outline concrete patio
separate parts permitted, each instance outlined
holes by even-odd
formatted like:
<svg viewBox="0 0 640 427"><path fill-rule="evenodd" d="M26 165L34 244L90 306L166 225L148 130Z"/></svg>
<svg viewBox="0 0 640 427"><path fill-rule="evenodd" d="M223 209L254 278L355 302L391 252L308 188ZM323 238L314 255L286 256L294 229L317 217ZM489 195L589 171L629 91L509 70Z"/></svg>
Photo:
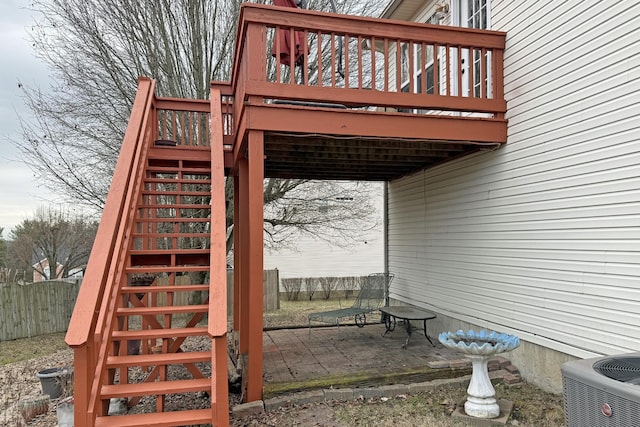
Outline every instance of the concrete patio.
<svg viewBox="0 0 640 427"><path fill-rule="evenodd" d="M436 346L432 346L421 331L414 331L407 349L402 349L407 336L406 331L399 323L395 330L384 336L385 328L380 322L363 327L348 326L312 328L310 332L307 328L264 331L264 393L266 398L292 392L319 389L353 388L426 382L434 379L462 377L470 374L470 362L462 355L442 346L432 331L429 336ZM500 377L509 383L520 382L518 370L505 358L497 357L489 363L493 378Z"/></svg>

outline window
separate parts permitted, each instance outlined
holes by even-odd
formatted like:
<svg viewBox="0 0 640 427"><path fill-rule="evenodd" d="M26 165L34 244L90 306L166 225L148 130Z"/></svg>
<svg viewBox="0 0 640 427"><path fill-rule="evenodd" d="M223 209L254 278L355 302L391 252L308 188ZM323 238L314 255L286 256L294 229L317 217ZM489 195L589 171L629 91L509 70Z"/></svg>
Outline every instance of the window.
<svg viewBox="0 0 640 427"><path fill-rule="evenodd" d="M403 79L401 90L406 93L429 94L436 94L434 84L435 79L434 74L435 70L434 65L434 56L433 47L428 45L421 46L416 44L413 47L412 52L409 52L409 47L408 43L403 43L401 52L402 64L401 74ZM440 18L436 12L424 22L431 24L439 24ZM413 69L409 71L409 54L411 54L413 61ZM410 87L410 76L409 72L413 74L413 87ZM425 80L423 88L423 72ZM424 48L425 52L420 51ZM422 64L423 60L425 58L424 64ZM409 111L407 110L398 110L401 111Z"/></svg>
<svg viewBox="0 0 640 427"><path fill-rule="evenodd" d="M490 25L489 20L489 0L460 0L460 25L466 27L480 29L489 29ZM489 96L489 94L482 94L481 75L481 64L482 52L478 50L473 50L470 55L473 69L473 97ZM490 68L485 74L486 87L490 92ZM490 52L487 52L485 58L486 64L490 64ZM466 89L464 92L469 93Z"/></svg>
<svg viewBox="0 0 640 427"><path fill-rule="evenodd" d="M426 84L426 90L423 91L422 86L422 72L418 72L416 76L417 92L419 93L434 94L434 67L432 61L431 63L427 65L425 70Z"/></svg>

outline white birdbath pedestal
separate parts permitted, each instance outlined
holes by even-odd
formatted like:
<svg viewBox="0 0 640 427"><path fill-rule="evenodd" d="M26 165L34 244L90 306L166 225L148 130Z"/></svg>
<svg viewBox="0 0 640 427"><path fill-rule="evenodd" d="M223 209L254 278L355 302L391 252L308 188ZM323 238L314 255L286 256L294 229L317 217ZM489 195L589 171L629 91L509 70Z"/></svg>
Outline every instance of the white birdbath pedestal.
<svg viewBox="0 0 640 427"><path fill-rule="evenodd" d="M520 345L520 339L516 336L482 330L478 332L471 330L465 332L459 329L456 333L443 332L437 337L444 346L464 353L472 361L472 377L467 391L468 395L464 407L466 414L472 417L481 418L497 418L500 414L500 408L495 398L495 391L488 374L488 360L495 355L515 349Z"/></svg>

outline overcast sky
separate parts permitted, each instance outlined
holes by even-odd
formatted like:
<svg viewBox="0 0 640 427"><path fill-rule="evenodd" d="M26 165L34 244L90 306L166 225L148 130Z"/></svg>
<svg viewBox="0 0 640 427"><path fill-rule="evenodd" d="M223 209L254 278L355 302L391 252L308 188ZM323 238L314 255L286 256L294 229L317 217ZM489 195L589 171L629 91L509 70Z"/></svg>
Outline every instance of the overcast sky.
<svg viewBox="0 0 640 427"><path fill-rule="evenodd" d="M0 178L0 227L4 228L4 238L8 237L9 230L26 218L32 216L37 207L46 205L48 200L55 201L55 197L46 189L39 187L29 168L20 162L17 150L8 140L20 138L20 131L18 116L30 119L29 112L25 107L21 97L18 81L30 86L39 86L45 89L48 85L48 71L45 65L36 58L28 38L28 30L34 21L32 12L26 9L29 0L0 0Z"/></svg>

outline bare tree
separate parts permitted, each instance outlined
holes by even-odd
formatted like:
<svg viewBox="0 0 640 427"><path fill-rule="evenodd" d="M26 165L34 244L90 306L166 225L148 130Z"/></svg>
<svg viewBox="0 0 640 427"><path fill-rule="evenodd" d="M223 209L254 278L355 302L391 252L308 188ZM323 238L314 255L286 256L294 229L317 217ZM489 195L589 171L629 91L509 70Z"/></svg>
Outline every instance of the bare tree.
<svg viewBox="0 0 640 427"><path fill-rule="evenodd" d="M82 269L86 266L97 229L97 223L84 216L74 215L63 209L50 208L39 208L32 219L25 219L13 229L11 235L12 241L9 249L17 267L23 268L28 271L34 271L47 278L67 277L72 270Z"/></svg>
<svg viewBox="0 0 640 427"><path fill-rule="evenodd" d="M284 246L295 247L297 238L304 233L337 246L348 246L356 237L378 225L374 197L381 197L381 193L376 191L382 187L372 187L369 183L353 182L325 182L298 180L269 180L265 188L265 246L271 249Z"/></svg>
<svg viewBox="0 0 640 427"><path fill-rule="evenodd" d="M26 103L36 118L36 123L23 123L24 137L19 143L25 160L39 177L55 191L63 191L69 201L83 203L99 210L103 207L136 90L137 76L150 76L157 80L158 94L166 96L207 99L210 79L225 79L230 69L230 56L239 6L238 2L217 0L197 0L184 2L121 0L35 0L32 6L44 16L31 33L34 47L38 56L49 65L56 84L45 90L23 86Z"/></svg>
<svg viewBox="0 0 640 427"><path fill-rule="evenodd" d="M340 277L321 277L318 278L324 299L326 300L330 299L332 293L337 290L340 282Z"/></svg>
<svg viewBox="0 0 640 427"><path fill-rule="evenodd" d="M4 238L3 236L4 228L0 226L0 268L5 267L7 267L7 243Z"/></svg>
<svg viewBox="0 0 640 427"><path fill-rule="evenodd" d="M312 301L314 295L318 289L319 285L318 281L312 278L306 278L305 280L304 278L305 286L306 290L309 301Z"/></svg>
<svg viewBox="0 0 640 427"><path fill-rule="evenodd" d="M55 84L45 90L21 84L26 104L34 114L35 122L22 121L23 139L15 142L21 150L24 160L44 183L57 193L62 192L68 202L79 203L99 211L103 208L135 93L137 77L144 74L157 80L157 93L162 96L208 99L210 80L227 80L231 69L240 2L231 0L194 0L174 2L162 0L33 0L33 7L44 18L33 27L32 39L37 55L49 65ZM297 231L311 232L335 243L351 242L359 233L362 224L370 224L371 202L365 203L367 187L361 184L358 193L363 203L335 204L335 198L343 192L342 187L332 183L318 184L311 199L304 202L303 191L314 186L313 182L269 179L265 181L266 229L267 240L276 245L290 241ZM338 2L339 12L355 14L378 14L381 4L374 0L351 2L342 0ZM309 9L330 11L330 0L311 0ZM233 216L230 208L227 220L229 227L227 250L231 249ZM316 215L324 204L333 206L330 215ZM348 220L359 220L352 228L345 227ZM228 184L228 199L232 192ZM293 204L287 211L287 203Z"/></svg>

